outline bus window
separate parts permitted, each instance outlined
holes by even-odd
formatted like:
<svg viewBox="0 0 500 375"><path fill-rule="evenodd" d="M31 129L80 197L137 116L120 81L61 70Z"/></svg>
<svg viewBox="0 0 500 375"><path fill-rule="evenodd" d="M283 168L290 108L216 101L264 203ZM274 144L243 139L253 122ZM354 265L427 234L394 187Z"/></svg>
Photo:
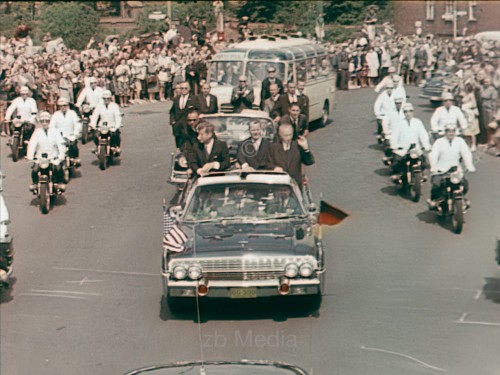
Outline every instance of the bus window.
<svg viewBox="0 0 500 375"><path fill-rule="evenodd" d="M311 58L313 59L307 59L306 62L307 72L306 74L307 80L315 79L318 75L318 68L317 63L315 58Z"/></svg>
<svg viewBox="0 0 500 375"><path fill-rule="evenodd" d="M247 64L246 75L248 80L248 84L253 87L260 87L261 83L267 76L267 69L271 66L275 68L277 73L275 76L283 81L286 77L285 76L285 65L282 63L269 62L257 61L248 61Z"/></svg>
<svg viewBox="0 0 500 375"><path fill-rule="evenodd" d="M225 86L234 86L238 85L238 79L243 69L243 61L215 61L210 64L210 68L209 75L211 81L216 82L220 85Z"/></svg>
<svg viewBox="0 0 500 375"><path fill-rule="evenodd" d="M303 61L297 62L296 69L297 69L296 74L297 81L306 81L307 79L307 69L306 62L304 59Z"/></svg>
<svg viewBox="0 0 500 375"><path fill-rule="evenodd" d="M328 76L332 71L331 63L330 63L329 59L325 56L320 60L320 64L318 72L321 77Z"/></svg>

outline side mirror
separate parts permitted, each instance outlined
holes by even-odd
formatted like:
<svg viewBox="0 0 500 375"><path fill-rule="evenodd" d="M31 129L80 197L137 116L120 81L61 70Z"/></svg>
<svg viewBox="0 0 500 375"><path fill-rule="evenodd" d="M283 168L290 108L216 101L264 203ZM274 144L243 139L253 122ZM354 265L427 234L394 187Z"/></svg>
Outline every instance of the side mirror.
<svg viewBox="0 0 500 375"><path fill-rule="evenodd" d="M313 203L311 203L308 208L308 210L309 214L313 214L317 212L317 206Z"/></svg>
<svg viewBox="0 0 500 375"><path fill-rule="evenodd" d="M305 232L303 228L297 228L296 231L296 236L297 240L301 240L305 238Z"/></svg>

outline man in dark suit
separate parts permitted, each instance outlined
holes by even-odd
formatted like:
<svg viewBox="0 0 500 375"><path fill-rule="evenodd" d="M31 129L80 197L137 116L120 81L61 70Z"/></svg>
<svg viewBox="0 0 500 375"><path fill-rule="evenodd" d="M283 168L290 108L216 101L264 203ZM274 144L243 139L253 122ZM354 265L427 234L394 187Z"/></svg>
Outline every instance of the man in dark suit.
<svg viewBox="0 0 500 375"><path fill-rule="evenodd" d="M256 120L249 125L249 130L251 137L242 142L238 150L238 161L242 169L249 170L271 170L275 167L272 166L270 154L271 144L268 140L263 138L263 131L262 124Z"/></svg>
<svg viewBox="0 0 500 375"><path fill-rule="evenodd" d="M270 90L271 96L265 100L263 108L263 112L264 111L269 114L270 117L277 123L280 119L281 114L281 110L278 103L280 96L278 85L274 84L270 84Z"/></svg>
<svg viewBox="0 0 500 375"><path fill-rule="evenodd" d="M170 123L173 129L173 134L175 138L176 142L176 147L179 148L180 147L179 142L181 140L183 129L183 122L182 120L186 118L189 111L197 108L195 97L189 92L190 88L188 81L180 83L181 93L178 97L174 98L172 106L170 110Z"/></svg>
<svg viewBox="0 0 500 375"><path fill-rule="evenodd" d="M254 100L254 92L252 87L248 87L247 83L247 79L244 75L239 77L239 85L233 88L231 99L231 103L234 107L234 112L239 113L245 109L252 109L252 105Z"/></svg>
<svg viewBox="0 0 500 375"><path fill-rule="evenodd" d="M309 97L304 93L305 87L305 81L299 81L297 84L298 102L300 107L301 113L302 114L306 116L307 121L309 121Z"/></svg>
<svg viewBox="0 0 500 375"><path fill-rule="evenodd" d="M293 194L292 196L292 190L288 185L279 187L274 199L266 206L266 211L271 214L295 214L301 211L299 202Z"/></svg>
<svg viewBox="0 0 500 375"><path fill-rule="evenodd" d="M293 103L297 103L298 101L298 96L296 90L296 86L295 82L289 82L287 85L287 93L281 95L278 104L279 109L275 108L276 110L280 112L280 116L284 116L284 115L289 113L289 109L291 104Z"/></svg>
<svg viewBox="0 0 500 375"><path fill-rule="evenodd" d="M301 188L302 186L302 164L307 165L313 165L315 161L313 156L309 149L308 143L306 138L301 136L295 141L293 138L293 126L289 124L282 124L279 128L279 141L271 145L271 160L274 166L275 166L274 171L286 172L294 179Z"/></svg>
<svg viewBox="0 0 500 375"><path fill-rule="evenodd" d="M197 101L197 105L198 109L201 114L213 114L218 112L218 101L216 96L211 94L210 93L211 88L209 83L204 83L201 89L201 93L196 97Z"/></svg>
<svg viewBox="0 0 500 375"><path fill-rule="evenodd" d="M215 138L214 126L207 122L200 122L197 127L199 143L195 144L189 162L190 167L196 176L204 176L211 171L223 171L229 169L230 165L228 148L226 143Z"/></svg>
<svg viewBox="0 0 500 375"><path fill-rule="evenodd" d="M193 151L194 145L198 143L198 136L197 127L200 122L199 113L196 109L192 109L188 114L186 119L182 119L180 122L182 125L182 132L179 141L179 148L186 156L189 161L189 156Z"/></svg>
<svg viewBox="0 0 500 375"><path fill-rule="evenodd" d="M271 65L268 69L268 77L263 80L261 86L261 95L260 106L261 110L264 110L264 105L266 100L272 96L270 89L271 84L275 84L278 86L279 94L283 94L284 88L282 81L276 77L276 68Z"/></svg>
<svg viewBox="0 0 500 375"><path fill-rule="evenodd" d="M300 106L297 102L290 105L289 113L281 117L279 124L291 124L294 129L294 134L293 139L296 140L298 136L302 136L307 137L309 133L309 125L306 116L300 113Z"/></svg>

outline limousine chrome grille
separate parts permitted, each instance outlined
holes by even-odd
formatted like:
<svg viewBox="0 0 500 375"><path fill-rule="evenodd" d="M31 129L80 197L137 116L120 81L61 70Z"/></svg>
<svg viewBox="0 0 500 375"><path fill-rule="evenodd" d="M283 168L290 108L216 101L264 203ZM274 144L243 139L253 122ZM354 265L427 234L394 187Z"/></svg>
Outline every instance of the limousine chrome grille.
<svg viewBox="0 0 500 375"><path fill-rule="evenodd" d="M313 264L316 269L317 263L315 258L311 256L301 256L299 257L245 257L209 258L204 258L180 260L175 260L170 262L169 269L173 269L176 265L182 265L187 268L193 265L197 265L201 267L203 276L210 280L266 280L275 279L282 276L286 265L290 263L294 263L299 265L307 261Z"/></svg>

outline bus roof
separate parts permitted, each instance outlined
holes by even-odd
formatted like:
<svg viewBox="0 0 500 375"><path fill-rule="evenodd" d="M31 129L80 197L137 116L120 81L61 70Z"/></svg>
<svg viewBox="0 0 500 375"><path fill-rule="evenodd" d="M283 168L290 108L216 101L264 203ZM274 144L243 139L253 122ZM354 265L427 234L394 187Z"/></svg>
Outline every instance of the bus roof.
<svg viewBox="0 0 500 375"><path fill-rule="evenodd" d="M227 49L218 53L214 56L213 60L241 60L248 53L248 59L267 60L298 60L306 58L312 58L326 54L327 52L323 46L315 43L307 39L301 38L289 38L285 39L270 37L260 37L251 40L247 40L234 45Z"/></svg>

